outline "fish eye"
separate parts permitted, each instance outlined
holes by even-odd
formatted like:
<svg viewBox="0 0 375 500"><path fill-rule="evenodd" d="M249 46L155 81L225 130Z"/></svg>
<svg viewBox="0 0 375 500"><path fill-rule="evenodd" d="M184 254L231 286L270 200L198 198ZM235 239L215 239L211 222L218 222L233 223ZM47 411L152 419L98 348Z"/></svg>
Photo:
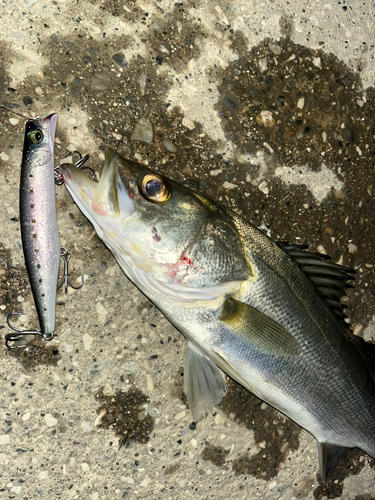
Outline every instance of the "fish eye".
<svg viewBox="0 0 375 500"><path fill-rule="evenodd" d="M29 134L29 139L32 144L38 144L42 142L44 136L42 131L38 129L34 129L36 130L32 130Z"/></svg>
<svg viewBox="0 0 375 500"><path fill-rule="evenodd" d="M169 187L164 179L160 176L156 174L147 175L143 178L141 186L143 195L149 200L155 202L162 202L167 200L170 195L170 191Z"/></svg>

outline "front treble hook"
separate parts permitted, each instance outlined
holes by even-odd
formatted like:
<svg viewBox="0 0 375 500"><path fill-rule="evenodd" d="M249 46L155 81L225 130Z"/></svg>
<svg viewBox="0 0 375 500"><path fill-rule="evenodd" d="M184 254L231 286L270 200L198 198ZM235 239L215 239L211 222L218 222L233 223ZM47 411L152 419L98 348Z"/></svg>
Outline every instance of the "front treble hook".
<svg viewBox="0 0 375 500"><path fill-rule="evenodd" d="M89 154L85 154L84 156L79 152L75 150L70 152L69 152L65 158L66 158L75 154L79 154L79 158L77 161L74 165L76 167L82 170L88 170L90 171L92 175L92 179L94 180L96 179L95 172L89 167L83 167L84 163L89 159ZM54 171L55 173L55 184L57 185L61 185L63 184L63 180L59 172L59 170L62 165L58 165L60 166L55 167Z"/></svg>
<svg viewBox="0 0 375 500"><path fill-rule="evenodd" d="M61 247L61 257L64 263L64 273L61 281L57 288L58 289L60 289L64 284L65 292L66 294L68 291L68 287L72 287L70 288L77 290L83 287L84 283L84 279L82 271L81 274L81 285L80 285L76 287L72 285L69 277L68 268L68 264L70 260L71 256L71 255L67 250L65 247Z"/></svg>
<svg viewBox="0 0 375 500"><path fill-rule="evenodd" d="M40 329L36 330L22 330L15 327L11 324L9 319L11 316L24 314L21 311L16 313L11 313L7 315L6 319L7 325L16 333L5 334L5 343L7 348L9 349L22 348L26 347L25 345L21 346L17 345L10 345L10 342L17 342L23 339L23 337L30 335L40 336L46 341L50 341L54 338L54 333L43 333Z"/></svg>

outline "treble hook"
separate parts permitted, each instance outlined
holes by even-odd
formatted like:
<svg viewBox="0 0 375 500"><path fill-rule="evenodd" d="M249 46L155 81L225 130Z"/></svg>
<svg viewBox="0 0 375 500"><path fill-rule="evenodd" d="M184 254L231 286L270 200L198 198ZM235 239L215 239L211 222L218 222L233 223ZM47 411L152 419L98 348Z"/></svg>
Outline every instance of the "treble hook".
<svg viewBox="0 0 375 500"><path fill-rule="evenodd" d="M81 274L81 285L76 287L72 285L69 277L68 268L68 264L70 260L71 256L71 255L67 250L65 247L61 247L61 257L64 263L64 273L61 282L56 289L60 289L63 285L64 283L65 293L67 293L69 287L73 288L73 289L77 290L83 287L84 283L84 279L82 271Z"/></svg>
<svg viewBox="0 0 375 500"><path fill-rule="evenodd" d="M20 315L24 313L19 312L15 313L11 313L7 315L6 320L7 324L15 333L5 334L5 342L7 349L23 348L27 346L10 345L9 342L16 342L22 340L23 337L30 335L40 336L46 341L50 341L54 338L54 333L42 333L41 329L33 330L22 330L15 327L11 324L9 318L14 315Z"/></svg>
<svg viewBox="0 0 375 500"><path fill-rule="evenodd" d="M84 156L78 151L74 150L74 151L69 152L64 159L75 154L79 154L79 158L78 160L74 165L78 168L82 170L90 170L90 171L92 175L92 180L96 179L95 173L92 168L85 166L87 167L82 167L82 166L89 158L89 154L85 154ZM59 172L59 170L62 165L58 165L60 166L55 167L54 171L55 173L55 184L58 185L62 185L63 181L61 176Z"/></svg>

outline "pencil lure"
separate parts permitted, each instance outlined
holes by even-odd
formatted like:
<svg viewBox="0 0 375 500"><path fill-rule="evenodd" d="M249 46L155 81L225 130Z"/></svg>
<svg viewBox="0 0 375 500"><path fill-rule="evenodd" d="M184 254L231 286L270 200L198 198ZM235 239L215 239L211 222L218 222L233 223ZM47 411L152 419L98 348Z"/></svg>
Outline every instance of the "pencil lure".
<svg viewBox="0 0 375 500"><path fill-rule="evenodd" d="M9 341L19 340L22 334L39 334L46 340L52 340L55 327L55 309L57 286L60 258L60 244L57 225L55 195L54 154L54 141L58 115L54 113L44 118L29 119L26 124L21 170L19 206L20 216L21 236L25 261L39 321L40 330L18 330L11 326L8 320L8 325L19 334L10 334L6 336L7 347Z"/></svg>

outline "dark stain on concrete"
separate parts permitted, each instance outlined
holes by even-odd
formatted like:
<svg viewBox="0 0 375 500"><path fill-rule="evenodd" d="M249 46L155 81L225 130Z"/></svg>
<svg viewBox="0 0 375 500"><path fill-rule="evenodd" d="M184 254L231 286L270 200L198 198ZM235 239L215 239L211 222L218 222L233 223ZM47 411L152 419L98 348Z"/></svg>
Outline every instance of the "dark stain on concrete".
<svg viewBox="0 0 375 500"><path fill-rule="evenodd" d="M184 404L188 405L188 401L184 392L184 368L185 367L181 366L172 378L171 389L171 393L172 397L174 397L178 399Z"/></svg>
<svg viewBox="0 0 375 500"><path fill-rule="evenodd" d="M207 461L211 461L212 463L218 467L222 467L225 463L225 455L229 453L229 450L225 450L224 447L211 445L210 444L205 447L205 448L202 453L202 458Z"/></svg>
<svg viewBox="0 0 375 500"><path fill-rule="evenodd" d="M56 366L58 362L62 357L57 347L49 344L45 341L39 338L35 338L24 347L8 350L6 355L16 358L23 366L27 371L32 370L39 366Z"/></svg>
<svg viewBox="0 0 375 500"><path fill-rule="evenodd" d="M176 463L173 464L165 468L164 473L164 475L171 475L178 471L181 467L181 464L176 462Z"/></svg>
<svg viewBox="0 0 375 500"><path fill-rule="evenodd" d="M128 447L133 443L139 443L144 444L148 442L154 427L154 419L148 414L147 409L149 398L138 388L132 387L125 393L120 391L111 396L107 396L103 394L103 388L94 396L101 405L97 410L97 414L102 416L98 428L111 429L119 439L119 449L123 447Z"/></svg>
<svg viewBox="0 0 375 500"><path fill-rule="evenodd" d="M263 402L250 393L240 385L232 380L228 380L228 393L219 406L225 414L236 421L239 425L243 425L254 431L254 438L259 450L255 455L251 456L246 455L235 460L232 465L235 474L249 474L261 479L268 480L278 474L281 464L290 450L296 450L299 446L300 427L268 405L265 409L261 409Z"/></svg>
<svg viewBox="0 0 375 500"><path fill-rule="evenodd" d="M319 476L317 477L319 484L317 488L313 491L314 500L321 500L325 498L338 498L342 495L343 489L343 483L346 478L352 475L356 475L360 473L366 463L365 457L367 457L367 463L375 470L375 459L368 457L363 451L356 449L352 449L348 451L336 465L332 467L329 473L326 484L322 483ZM365 500L365 496L362 500ZM361 500L360 495L359 498Z"/></svg>
<svg viewBox="0 0 375 500"><path fill-rule="evenodd" d="M10 256L10 250L0 246L0 303L6 307L1 313L7 314L15 312L19 312L22 307L22 303L17 300L17 297L27 298L30 293L30 290L28 276L26 270L13 266ZM17 321L17 317L13 317L11 321ZM18 224L16 221L15 224L18 228Z"/></svg>

